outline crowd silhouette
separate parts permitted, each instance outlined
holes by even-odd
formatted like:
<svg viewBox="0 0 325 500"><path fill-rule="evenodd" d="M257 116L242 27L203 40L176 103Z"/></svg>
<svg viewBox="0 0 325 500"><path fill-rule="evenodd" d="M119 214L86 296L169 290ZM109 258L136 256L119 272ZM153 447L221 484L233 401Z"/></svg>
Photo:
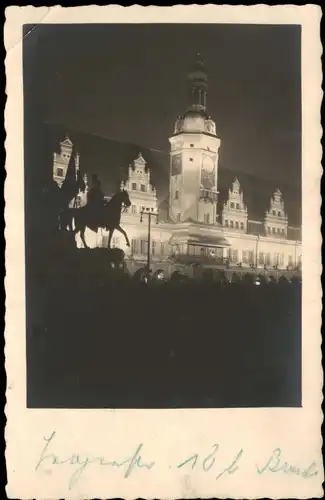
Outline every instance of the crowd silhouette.
<svg viewBox="0 0 325 500"><path fill-rule="evenodd" d="M253 281L244 280L231 284L221 281L182 279L158 279L157 274L148 282L141 280L141 273L130 274L124 264L115 269L105 263L105 250L98 249L89 251L76 250L54 255L50 265L39 262L32 269L30 292L33 296L28 313L28 404L32 407L143 407L162 408L167 407L278 406L300 406L301 334L301 281L261 282L258 287Z"/></svg>

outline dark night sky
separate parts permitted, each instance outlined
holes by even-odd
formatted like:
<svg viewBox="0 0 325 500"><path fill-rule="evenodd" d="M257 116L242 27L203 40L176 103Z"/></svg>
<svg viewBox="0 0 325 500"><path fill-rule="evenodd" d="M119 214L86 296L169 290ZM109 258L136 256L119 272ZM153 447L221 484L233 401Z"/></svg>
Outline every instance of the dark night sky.
<svg viewBox="0 0 325 500"><path fill-rule="evenodd" d="M33 89L36 105L42 106L46 119L60 124L69 129L74 129L156 149L169 150L168 136L172 133L175 118L184 112L187 103L186 74L197 52L202 54L209 75L208 112L216 122L218 135L221 139L220 162L223 167L297 183L301 183L300 62L300 26L218 25L149 25L38 25L27 37L34 37L34 48L25 52L25 71L30 69L28 84Z"/></svg>

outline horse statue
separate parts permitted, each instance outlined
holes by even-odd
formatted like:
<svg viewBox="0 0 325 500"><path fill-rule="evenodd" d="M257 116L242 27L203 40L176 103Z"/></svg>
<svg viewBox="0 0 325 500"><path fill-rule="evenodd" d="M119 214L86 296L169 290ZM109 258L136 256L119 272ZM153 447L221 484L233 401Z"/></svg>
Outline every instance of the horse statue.
<svg viewBox="0 0 325 500"><path fill-rule="evenodd" d="M120 225L121 214L131 205L131 202L127 191L123 189L117 193L105 204L99 209L101 210L95 212L86 205L80 208L71 208L72 216L74 220L74 231L75 235L79 233L82 241L85 248L89 248L85 240L85 231L87 227L96 233L100 227L109 231L108 248L110 248L112 237L115 230L119 231L125 238L127 246L131 246L127 235Z"/></svg>

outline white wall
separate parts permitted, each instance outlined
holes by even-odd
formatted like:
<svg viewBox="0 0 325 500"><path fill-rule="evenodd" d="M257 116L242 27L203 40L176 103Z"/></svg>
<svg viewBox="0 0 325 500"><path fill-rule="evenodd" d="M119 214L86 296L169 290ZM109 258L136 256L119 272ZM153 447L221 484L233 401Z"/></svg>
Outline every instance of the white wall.
<svg viewBox="0 0 325 500"><path fill-rule="evenodd" d="M278 267L284 269L290 264L297 265L299 258L302 254L301 243L290 240L267 237L262 237L258 240L256 236L245 234L236 234L224 231L225 236L231 245L231 249L238 251L238 261L243 263L245 252L254 252L253 263L256 264L256 249L257 251L257 259L258 267L263 267L263 264L259 262L259 254L264 253L264 261L268 266L272 266L278 263ZM266 254L270 254L270 264L268 264L265 258ZM277 263L276 254L279 254L279 259ZM227 256L227 252L225 251L223 256Z"/></svg>

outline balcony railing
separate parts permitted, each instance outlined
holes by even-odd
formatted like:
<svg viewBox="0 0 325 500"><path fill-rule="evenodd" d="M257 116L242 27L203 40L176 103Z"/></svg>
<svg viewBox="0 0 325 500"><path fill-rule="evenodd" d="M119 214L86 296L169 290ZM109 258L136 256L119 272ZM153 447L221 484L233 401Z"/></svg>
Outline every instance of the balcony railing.
<svg viewBox="0 0 325 500"><path fill-rule="evenodd" d="M206 200L212 202L216 202L218 197L218 193L216 191L208 190L210 189L201 188L200 191L200 199Z"/></svg>

